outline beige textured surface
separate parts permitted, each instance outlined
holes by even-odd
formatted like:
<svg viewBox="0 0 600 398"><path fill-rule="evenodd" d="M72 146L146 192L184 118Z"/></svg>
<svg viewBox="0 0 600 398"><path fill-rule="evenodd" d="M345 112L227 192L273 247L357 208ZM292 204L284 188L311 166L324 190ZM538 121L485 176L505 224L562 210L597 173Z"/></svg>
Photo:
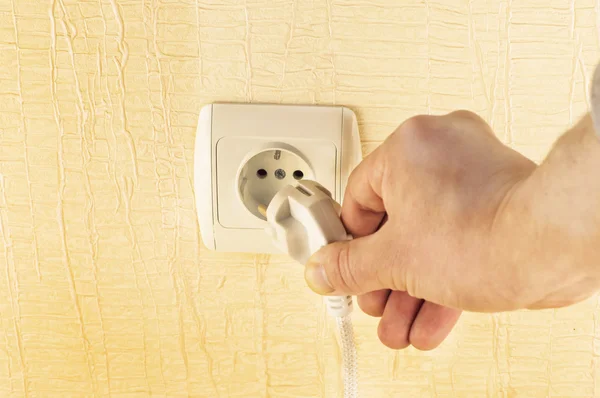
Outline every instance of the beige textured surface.
<svg viewBox="0 0 600 398"><path fill-rule="evenodd" d="M400 121L414 114L468 108L484 116L503 140L539 161L557 134L586 109L586 88L598 54L599 6L592 0L402 0L197 0L50 0L0 0L0 397L92 396L307 397L337 396L339 359L332 326L324 316L320 300L305 289L300 269L278 256L225 255L206 252L199 240L192 186L193 146L197 116L201 105L217 100L350 105L357 113L366 152L387 136ZM388 351L376 340L375 321L359 313L356 317L362 391L365 397L427 397L600 396L600 307L596 298L567 310L494 315L466 315L442 347L430 353Z"/></svg>

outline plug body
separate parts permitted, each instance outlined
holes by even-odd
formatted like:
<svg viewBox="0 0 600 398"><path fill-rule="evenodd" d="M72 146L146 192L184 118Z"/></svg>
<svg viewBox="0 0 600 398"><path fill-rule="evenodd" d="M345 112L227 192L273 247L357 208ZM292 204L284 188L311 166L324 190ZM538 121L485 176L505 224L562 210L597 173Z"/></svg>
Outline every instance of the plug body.
<svg viewBox="0 0 600 398"><path fill-rule="evenodd" d="M268 226L266 228L268 234L273 240L278 249L290 255L293 259L302 264L306 263L311 255L322 247L330 243L349 239L340 217L340 205L332 199L330 192L314 181L300 181L296 184L287 186L276 194L267 209Z"/></svg>
<svg viewBox="0 0 600 398"><path fill-rule="evenodd" d="M295 260L301 264L305 264L311 255L324 246L330 243L348 240L352 237L348 235L340 218L340 205L334 201L330 192L321 185L313 181L305 180L286 186L275 195L266 211L266 217L268 224L266 231L278 249L288 254ZM351 313L353 307L351 296L327 296L325 300L329 314L336 317L342 317Z"/></svg>

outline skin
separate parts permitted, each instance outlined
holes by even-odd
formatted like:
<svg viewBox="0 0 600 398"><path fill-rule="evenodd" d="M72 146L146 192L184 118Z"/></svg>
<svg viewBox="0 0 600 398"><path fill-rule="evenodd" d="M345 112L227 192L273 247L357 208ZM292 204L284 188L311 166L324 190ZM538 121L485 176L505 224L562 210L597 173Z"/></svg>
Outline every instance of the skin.
<svg viewBox="0 0 600 398"><path fill-rule="evenodd" d="M498 140L487 123L471 112L459 111L443 116L417 116L406 121L377 149L358 166L350 177L342 209L342 220L355 240L328 245L310 258L305 270L306 282L316 292L324 295L357 294L359 306L367 314L381 318L378 329L379 338L388 348L399 349L412 345L421 350L434 349L448 336L463 310L485 312L563 307L578 302L594 294L600 287L600 146L588 114L558 140L544 162L538 166Z"/></svg>

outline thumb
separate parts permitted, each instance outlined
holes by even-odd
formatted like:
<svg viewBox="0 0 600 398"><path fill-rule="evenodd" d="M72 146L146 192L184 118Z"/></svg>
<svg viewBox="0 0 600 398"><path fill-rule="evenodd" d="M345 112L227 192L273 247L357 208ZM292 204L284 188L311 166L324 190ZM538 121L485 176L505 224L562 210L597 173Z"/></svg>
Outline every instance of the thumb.
<svg viewBox="0 0 600 398"><path fill-rule="evenodd" d="M395 257L392 251L394 246L384 239L381 230L374 234L349 241L337 242L324 247L312 255L305 267L305 278L308 285L315 292L322 295L357 295L377 290L395 288L392 276Z"/></svg>

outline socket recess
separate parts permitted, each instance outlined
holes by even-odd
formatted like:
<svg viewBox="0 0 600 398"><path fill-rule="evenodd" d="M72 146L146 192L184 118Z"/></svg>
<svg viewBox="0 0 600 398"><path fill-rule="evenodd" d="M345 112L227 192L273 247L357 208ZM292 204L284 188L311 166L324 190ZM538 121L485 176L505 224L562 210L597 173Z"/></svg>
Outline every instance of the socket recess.
<svg viewBox="0 0 600 398"><path fill-rule="evenodd" d="M331 192L334 199L340 203L350 173L362 158L357 122L354 113L346 107L245 104L210 104L201 109L197 131L194 160L194 184L198 217L202 239L206 247L212 250L231 252L278 253L265 231L266 222L258 210L259 205L267 205L278 190L298 180L315 180Z"/></svg>

